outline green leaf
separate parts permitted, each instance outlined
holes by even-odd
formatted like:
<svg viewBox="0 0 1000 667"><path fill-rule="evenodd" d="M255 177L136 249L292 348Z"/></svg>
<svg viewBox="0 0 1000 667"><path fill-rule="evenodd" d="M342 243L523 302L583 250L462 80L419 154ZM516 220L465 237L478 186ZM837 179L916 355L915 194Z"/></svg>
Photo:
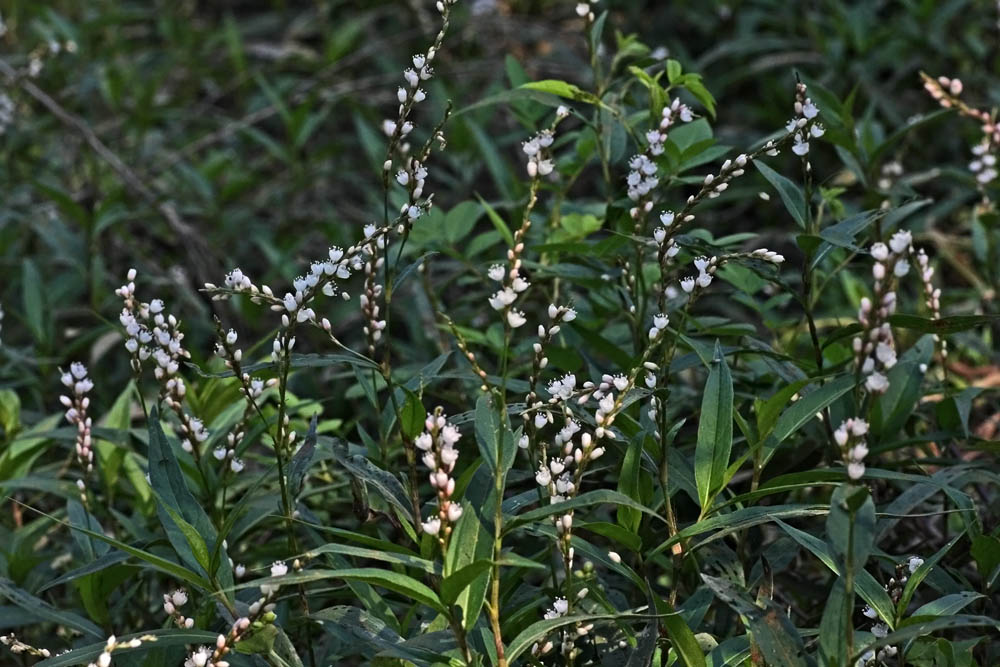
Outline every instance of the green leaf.
<svg viewBox="0 0 1000 667"><path fill-rule="evenodd" d="M534 90L559 96L560 97L599 106L603 103L593 94L585 91L574 85L561 80L548 79L539 81L522 84L520 88L525 89Z"/></svg>
<svg viewBox="0 0 1000 667"><path fill-rule="evenodd" d="M302 445L295 453L291 461L288 484L290 493L293 498L298 496L302 488L315 453L317 440L317 426L318 414L313 414L306 436Z"/></svg>
<svg viewBox="0 0 1000 667"><path fill-rule="evenodd" d="M946 595L936 600L926 603L914 611L910 617L929 616L947 616L955 614L963 609L970 604L985 597L981 594L970 591Z"/></svg>
<svg viewBox="0 0 1000 667"><path fill-rule="evenodd" d="M158 408L154 406L150 412L149 423L149 450L148 455L150 484L162 502L156 504L157 513L171 544L180 557L191 565L198 565L205 568L205 573L211 577L215 574L200 562L198 550L189 541L195 536L204 541L215 545L217 534L211 522L201 505L189 490L182 470L160 425ZM224 567L228 567L228 558L220 558L220 564L225 563Z"/></svg>
<svg viewBox="0 0 1000 667"><path fill-rule="evenodd" d="M436 574L440 572L440 566L434 562L409 554L372 549L341 544L329 543L303 553L300 557L310 559L323 554L335 554L380 561L415 568L431 574Z"/></svg>
<svg viewBox="0 0 1000 667"><path fill-rule="evenodd" d="M806 203L801 188L785 177L772 169L760 160L754 160L754 164L760 172L778 192L786 209L801 228L805 229L806 223Z"/></svg>
<svg viewBox="0 0 1000 667"><path fill-rule="evenodd" d="M22 262L22 269L21 276L22 282L21 289L22 301L26 322L33 336L38 343L45 344L47 340L46 314L49 310L47 305L46 292L43 288L44 284L38 269L33 260L26 257Z"/></svg>
<svg viewBox="0 0 1000 667"><path fill-rule="evenodd" d="M401 411L401 429L403 434L407 440L412 440L422 432L424 425L426 412L419 397L413 392L404 388L406 398Z"/></svg>
<svg viewBox="0 0 1000 667"><path fill-rule="evenodd" d="M783 611L774 604L769 602L768 608L762 608L753 603L737 585L731 581L702 574L702 578L717 597L728 605L742 617L768 665L780 665L784 667L806 666L804 645L798 632Z"/></svg>
<svg viewBox="0 0 1000 667"><path fill-rule="evenodd" d="M733 433L733 386L731 374L718 340L713 361L703 394L695 456L695 479L703 515L710 504L711 500L725 484L725 476L731 454Z"/></svg>
<svg viewBox="0 0 1000 667"><path fill-rule="evenodd" d="M682 73L682 67L681 63L673 59L667 59L666 70L669 84L674 84L678 81Z"/></svg>
<svg viewBox="0 0 1000 667"><path fill-rule="evenodd" d="M369 487L375 489L382 498L391 504L405 517L412 523L414 519L410 502L405 490L399 480L388 472L376 466L364 456L356 455L349 456L342 448L334 447L334 457L349 473Z"/></svg>
<svg viewBox="0 0 1000 667"><path fill-rule="evenodd" d="M477 194L477 198L486 213L488 217L509 247L514 247L514 237L508 225L490 204Z"/></svg>
<svg viewBox="0 0 1000 667"><path fill-rule="evenodd" d="M889 323L895 327L933 334L944 335L980 328L989 327L1000 319L1000 315L959 315L935 319L926 318L914 315L897 313L889 316Z"/></svg>
<svg viewBox="0 0 1000 667"><path fill-rule="evenodd" d="M343 568L341 569L311 569L289 574L279 577L267 577L237 585L235 589L258 587L262 584L273 585L286 585L335 579L363 582L397 592L417 602L424 604L441 613L446 613L446 609L432 589L412 577L390 570L375 568Z"/></svg>
<svg viewBox="0 0 1000 667"><path fill-rule="evenodd" d="M18 587L9 579L0 576L0 596L6 597L10 602L26 611L58 625L73 629L89 637L101 639L105 636L102 629L89 620L75 613L60 609Z"/></svg>
<svg viewBox="0 0 1000 667"><path fill-rule="evenodd" d="M440 590L441 601L448 606L455 603L461 593L478 580L484 585L489 578L489 573L493 564L491 560L478 560L461 568L444 578L441 583Z"/></svg>
<svg viewBox="0 0 1000 667"><path fill-rule="evenodd" d="M703 84L701 75L698 74L688 73L681 78L681 83L705 108L713 119L715 118L716 101L710 92Z"/></svg>
<svg viewBox="0 0 1000 667"><path fill-rule="evenodd" d="M483 211L483 207L477 202L468 201L460 203L447 212L444 218L443 225L444 236L447 243L454 244L464 239L471 232Z"/></svg>
<svg viewBox="0 0 1000 667"><path fill-rule="evenodd" d="M564 513L582 507L603 504L614 504L630 507L664 521L655 511L616 491L605 489L599 489L586 492L569 500L553 504L548 504L515 517L508 522L505 527L505 534L521 526L558 513Z"/></svg>
<svg viewBox="0 0 1000 667"><path fill-rule="evenodd" d="M139 647L117 649L114 653L115 657L144 652L161 647L182 646L214 643L218 634L198 630L158 629L118 637L118 643L125 644L131 640L149 636L156 637L155 642L143 642ZM106 641L102 632L100 642L77 648L35 663L35 667L73 667L86 664L97 659L106 647Z"/></svg>
<svg viewBox="0 0 1000 667"><path fill-rule="evenodd" d="M493 555L493 537L480 520L480 514L486 509L479 507L475 507L467 500L462 503L463 513L453 531L444 563L444 574L449 576L477 562L491 559ZM488 577L475 579L455 596L454 600L449 600L447 604L458 604L462 611L463 628L470 629L475 626L486 598Z"/></svg>
<svg viewBox="0 0 1000 667"><path fill-rule="evenodd" d="M448 658L432 650L404 642L403 638L383 621L368 612L353 606L334 606L311 614L311 618L321 621L325 627L333 626L381 652L381 655L388 656L409 662L422 667L431 665L448 664ZM383 664L373 660L372 664Z"/></svg>
<svg viewBox="0 0 1000 667"><path fill-rule="evenodd" d="M847 623L853 610L853 594L848 596L846 592L846 580L842 577L835 580L823 611L819 633L819 643L823 658L822 664L829 665L847 665L847 641L848 633L853 633L855 628Z"/></svg>
<svg viewBox="0 0 1000 667"><path fill-rule="evenodd" d="M828 382L803 396L786 410L782 414L778 419L770 436L765 439L763 449L762 466L766 464L774 454L781 443L792 434L796 432L809 421L816 418L816 414L825 409L842 396L852 390L856 384L853 374L847 374Z"/></svg>
<svg viewBox="0 0 1000 667"><path fill-rule="evenodd" d="M726 514L716 515L699 521L681 530L671 538L661 543L647 554L647 559L689 538L708 532L718 531L690 548L695 549L733 533L757 525L786 518L827 515L829 509L829 505L778 505L774 506L759 506L742 508Z"/></svg>

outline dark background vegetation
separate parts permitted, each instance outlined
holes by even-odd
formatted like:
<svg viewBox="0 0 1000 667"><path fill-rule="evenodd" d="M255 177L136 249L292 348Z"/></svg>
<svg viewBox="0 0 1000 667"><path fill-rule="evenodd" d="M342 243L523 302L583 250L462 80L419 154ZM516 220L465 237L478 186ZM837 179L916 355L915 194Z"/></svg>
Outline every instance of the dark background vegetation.
<svg viewBox="0 0 1000 667"><path fill-rule="evenodd" d="M6 382L32 388L37 408L47 407L53 388L40 379L69 358L102 357L108 346L93 344L114 329L104 320L118 312L113 290L131 265L154 292L170 299L196 328L194 350L206 351L209 303L194 290L237 265L268 284L286 285L301 262L329 243L348 244L380 212L378 183L383 141L377 124L391 113L405 55L424 43L437 24L431 2L95 2L11 0L1 7L7 35L0 39L0 59L17 68L58 41L60 53L42 55L44 66L34 83L119 157L132 177L148 190L144 197L88 145L82 129L69 126L23 90L2 87L17 104L13 124L0 139L0 303L7 304L3 339L16 353L4 359ZM996 6L984 1L861 2L756 0L744 2L611 2L610 24L703 74L719 104L716 135L724 144L746 146L780 127L790 114L789 97L796 75L824 86L842 99L853 91L859 141L875 144L913 115L935 110L919 85L920 69L962 77L970 100L984 107L1000 102L1000 87L992 84L999 61ZM561 78L587 86L587 57L580 22L565 2L463 1L419 119L425 129L437 120L447 99L460 110L511 87L512 59L533 79ZM503 210L524 196L517 146L528 131L502 103L459 113L447 127L448 149L433 165L430 184L443 211L478 194ZM978 129L968 124L935 122L919 130L882 158L936 168L918 180L921 194L947 196L957 180L969 197L961 168ZM741 204L741 232L773 226L774 208ZM816 171L826 183L843 175L831 150L817 150ZM970 230L943 225L946 210L926 223L965 243ZM184 227L169 223L153 203L172 202ZM337 326L343 332L358 328L357 313L345 311ZM602 187L583 178L573 191L585 197ZM121 355L109 355L106 362L128 373ZM945 269L960 289L972 279Z"/></svg>
<svg viewBox="0 0 1000 667"><path fill-rule="evenodd" d="M0 69L0 92L14 100L13 120L0 135L0 301L6 313L0 333L0 387L18 391L21 424L33 424L59 410L57 368L78 359L100 369L93 414L104 414L131 377L116 323L121 301L113 293L131 266L138 270L141 298L162 297L184 321L195 363L212 365L213 314L240 330L241 341L270 341L272 315L243 301L210 302L198 289L236 266L279 291L329 245L348 245L360 238L363 225L382 217L381 167L386 144L378 125L396 111L396 89L409 54L425 47L439 20L429 1L316 2L4 0L0 9L7 32L0 38L0 62L7 71L43 62L39 76L16 84ZM739 152L777 131L789 119L796 76L809 83L829 132L810 152L821 198L833 218L922 196L935 199L910 224L918 241L934 255L946 313L996 313L1000 264L997 215L971 215L978 197L966 167L979 128L937 108L921 87L919 72L960 77L968 103L986 109L1000 104L1000 9L984 0L866 2L765 0L640 2L600 2L609 12L606 54L616 51L614 34L635 34L658 58L677 58L687 71L700 73L718 102L714 137ZM408 249L414 253L436 250L435 284L466 323L486 308L482 287L463 274L471 231L491 229L476 197L514 218L527 197L520 143L535 130L530 109L507 103L503 94L524 81L557 78L591 88L586 40L571 1L462 0L417 117L419 138L439 120L449 99L456 112L446 127L447 151L433 155L428 184L437 210ZM769 203L748 195L768 187L753 170L700 216L718 235L755 231L767 246L795 258L788 216L774 194ZM424 364L440 352L432 302L415 289L394 323L399 366ZM322 399L325 417L352 421L363 397L352 375L298 373L292 389ZM964 335L951 358L960 383L1000 376L991 332ZM608 195L597 161L573 186L568 210L585 211ZM361 316L354 301L325 312L344 342L361 342ZM846 298L821 301L817 320L849 322L856 307ZM982 439L996 440L995 405L976 403L970 424L993 423ZM886 163L899 161L904 173L886 189L876 185ZM837 295L858 295L869 274L847 277ZM799 160L785 154L773 166L797 179ZM722 294L709 303L727 316L741 307ZM908 532L894 545L898 551L914 546L923 535ZM930 119L893 141L894 132L921 115ZM779 314L756 325L777 330L787 323ZM622 159L612 166L618 185L628 171ZM475 257L479 271L494 257ZM309 352L320 339L298 344Z"/></svg>

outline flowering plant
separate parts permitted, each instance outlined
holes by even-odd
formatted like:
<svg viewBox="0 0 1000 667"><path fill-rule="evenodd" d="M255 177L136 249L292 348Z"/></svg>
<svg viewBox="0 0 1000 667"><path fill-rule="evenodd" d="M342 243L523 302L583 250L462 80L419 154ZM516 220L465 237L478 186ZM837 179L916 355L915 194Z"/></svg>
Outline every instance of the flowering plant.
<svg viewBox="0 0 1000 667"><path fill-rule="evenodd" d="M1000 483L994 462L965 459L962 449L995 445L969 428L985 397L955 377L949 338L982 348L996 317L950 304L938 283L938 253L917 225L931 201L893 187L902 167L881 168L879 183L859 178L855 198L829 187L816 156L827 152L859 167L845 103L824 87L788 77L788 121L735 148L719 143L710 120L725 113L700 75L619 33L611 46L608 13L588 2L569 13L591 65L587 83L525 78L497 96L453 112L450 103L430 110L454 27L456 0L438 1L436 35L408 63L382 122L371 219L344 244L309 248L306 258L269 273L254 260L204 281L197 294L214 308L212 344L199 351L190 341L184 306L142 268L123 268L112 338L132 377L108 410L97 409L104 369L75 360L53 376L69 429L43 418L26 430L6 415L0 480L16 518L11 549L46 553L32 564L6 556L0 594L26 618L0 640L11 653L45 665L178 664L194 666L369 664L460 665L827 665L936 664L939 656L997 657L968 632L1000 630L994 610L1000 545L987 511ZM450 131L464 115L502 101L518 113L516 197L503 202L468 201L440 210ZM924 77L931 98L980 124L971 170L977 216L995 215L997 117L964 103L958 79ZM743 223L752 204L777 221L766 234ZM45 597L61 587L70 591L54 606ZM49 539L60 539L66 553L50 555ZM4 394L5 416L20 398Z"/></svg>

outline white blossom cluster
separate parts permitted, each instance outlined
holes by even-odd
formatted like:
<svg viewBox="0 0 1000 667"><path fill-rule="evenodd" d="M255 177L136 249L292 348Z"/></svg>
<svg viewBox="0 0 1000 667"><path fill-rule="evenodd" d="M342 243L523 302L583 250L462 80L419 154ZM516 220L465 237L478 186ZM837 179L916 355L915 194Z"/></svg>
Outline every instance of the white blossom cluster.
<svg viewBox="0 0 1000 667"><path fill-rule="evenodd" d="M191 653L184 662L184 667L229 667L230 663L223 659L225 655L234 649L236 643L242 639L252 625L249 617L241 617L234 622L227 635L219 634L216 640L215 647L200 646Z"/></svg>
<svg viewBox="0 0 1000 667"><path fill-rule="evenodd" d="M984 138L981 142L972 147L972 152L974 157L967 167L981 186L991 182L996 179L998 175L997 164L997 157L989 151L992 149L991 144L989 140Z"/></svg>
<svg viewBox="0 0 1000 667"><path fill-rule="evenodd" d="M414 441L415 446L422 452L421 461L429 471L429 482L436 491L438 503L437 513L421 524L423 531L431 536L439 536L442 545L446 545L453 526L462 516L461 504L451 500L455 490L455 479L451 476L460 453L455 446L461 437L460 429L448 422L440 406L432 413L428 413L424 425L425 429Z"/></svg>
<svg viewBox="0 0 1000 667"><path fill-rule="evenodd" d="M588 0L588 2L579 2L576 4L575 11L578 17L586 19L588 25L594 22L595 17L592 6L596 4L598 0Z"/></svg>
<svg viewBox="0 0 1000 667"><path fill-rule="evenodd" d="M0 644L8 648L13 654L17 655L26 654L44 658L48 658L52 655L49 649L43 648L37 648L21 641L12 633L7 635L0 635Z"/></svg>
<svg viewBox="0 0 1000 667"><path fill-rule="evenodd" d="M92 473L94 456L92 445L92 419L88 414L90 399L87 394L93 389L94 383L88 376L87 368L81 363L73 362L70 366L70 371L61 373L61 382L70 391L70 395L60 395L60 401L66 409L65 419L77 429L75 448L76 457L83 470L85 477ZM86 487L84 479L78 479L77 484L86 506L85 491Z"/></svg>
<svg viewBox="0 0 1000 667"><path fill-rule="evenodd" d="M197 457L201 457L199 445L209 439L209 433L201 421L184 411L182 404L187 391L185 381L179 373L181 361L190 358L190 354L183 346L184 333L180 330L180 322L174 315L166 313L164 302L160 299L154 299L148 303L136 299L136 269L129 269L126 283L114 292L124 300L124 306L119 318L126 335L125 347L131 356L133 373L140 373L144 362L152 358L154 375L161 385L161 396L165 404L174 411L180 422L181 448Z"/></svg>
<svg viewBox="0 0 1000 667"><path fill-rule="evenodd" d="M409 116L415 106L426 99L426 92L420 85L431 79L434 73L431 65L440 49L449 25L451 7L458 0L438 0L436 7L442 18L442 25L433 43L426 51L412 56L412 66L402 72L406 84L397 88L396 96L399 104L396 118L383 120L382 129L389 138L389 145L383 166L386 184L393 167L393 153L398 146L405 160L403 168L396 172L396 181L409 190L409 201L402 206L410 222L416 221L423 209L415 203L423 191L427 172L421 163L426 160L426 155L416 159L407 157L409 145L405 140L415 127ZM436 139L444 146L444 136L437 130L431 140ZM429 141L424 153L429 152Z"/></svg>
<svg viewBox="0 0 1000 667"><path fill-rule="evenodd" d="M883 393L890 387L886 372L895 365L897 358L894 339L888 319L895 311L897 303L896 292L891 288L893 281L906 275L910 268L909 257L913 251L911 234L907 231L896 231L887 244L877 241L870 250L873 259L874 301L865 296L861 301L858 318L863 329L860 335L854 338L853 347L859 371L865 378L866 391L875 394Z"/></svg>
<svg viewBox="0 0 1000 667"><path fill-rule="evenodd" d="M554 130L545 128L522 143L522 150L528 159L526 166L527 174L533 179L539 176L548 176L554 170L555 164L549 151L554 141Z"/></svg>
<svg viewBox="0 0 1000 667"><path fill-rule="evenodd" d="M916 262L923 288L925 299L925 304L930 313L932 318L937 319L941 318L940 300L941 292L940 288L935 287L932 280L935 270L930 264L930 260L923 248L920 248L916 255ZM939 349L942 361L946 359L948 354L947 347L947 341L937 334L933 334L933 338Z"/></svg>
<svg viewBox="0 0 1000 667"><path fill-rule="evenodd" d="M385 257L381 252L385 247L385 236L375 235L376 229L375 225L368 225L365 229L366 238L373 239L362 246L362 253L365 259L364 264L365 288L359 299L365 319L363 330L368 342L370 356L374 356L377 343L381 340L382 334L387 324L386 320L381 318L381 312L378 300L382 294L385 287L379 282L378 275L384 265Z"/></svg>
<svg viewBox="0 0 1000 667"><path fill-rule="evenodd" d="M698 272L698 276L688 276L680 280L681 289L686 293L690 294L694 291L696 287L703 289L709 287L712 282L719 265L718 258L714 256L710 258L704 256L695 259L693 263Z"/></svg>
<svg viewBox="0 0 1000 667"><path fill-rule="evenodd" d="M185 616L180 610L188 601L188 594L182 589L178 589L170 593L163 594L163 610L179 628L190 629L194 627L194 618Z"/></svg>
<svg viewBox="0 0 1000 667"><path fill-rule="evenodd" d="M834 438L841 451L847 469L848 477L855 481L860 479L865 474L865 467L864 460L869 451L864 437L868 432L869 427L867 422L859 418L850 418L843 422L834 432Z"/></svg>
<svg viewBox="0 0 1000 667"><path fill-rule="evenodd" d="M916 555L897 565L898 580L894 577L890 578L888 583L883 587L894 603L898 602L910 575L923 565L924 560ZM869 667L881 663L887 663L898 655L898 647L889 645L879 649L866 651L856 663L856 667ZM886 637L890 627L878 620L878 612L869 605L865 605L862 613L867 618L875 622L871 629L871 633L878 639Z"/></svg>
<svg viewBox="0 0 1000 667"><path fill-rule="evenodd" d="M633 156L629 161L630 170L626 178L627 195L636 205L629 211L633 220L638 220L652 209L653 203L650 195L659 183L655 158L663 153L668 131L678 120L685 123L692 121L695 117L689 107L676 98L671 103L663 108L659 127L647 131L645 137L647 145L643 153Z"/></svg>
<svg viewBox="0 0 1000 667"><path fill-rule="evenodd" d="M890 190L893 184L903 175L904 171L902 164L896 160L891 160L882 165L880 169L880 177L877 183L878 188L885 191Z"/></svg>
<svg viewBox="0 0 1000 667"><path fill-rule="evenodd" d="M217 461L224 462L228 462L228 467L231 472L237 474L243 471L245 467L244 461L236 456L236 446L242 440L245 435L242 429L227 433L226 444L217 446L212 452L213 456Z"/></svg>
<svg viewBox="0 0 1000 667"><path fill-rule="evenodd" d="M785 126L786 131L794 134L792 152L801 157L809 153L809 139L814 138L820 138L825 132L823 126L813 120L819 115L819 110L810 98L806 97L806 86L800 82L796 87L796 99L794 105L795 116Z"/></svg>
<svg viewBox="0 0 1000 667"><path fill-rule="evenodd" d="M156 641L155 635L147 635L122 642L118 641L115 635L111 635L107 640L104 648L98 657L96 661L89 663L88 667L110 667L112 660L112 652L118 649L137 648L145 641Z"/></svg>
<svg viewBox="0 0 1000 667"><path fill-rule="evenodd" d="M992 182L998 178L997 154L1000 150L1000 124L993 113L971 107L959 99L964 87L960 79L940 76L936 79L923 75L924 79L924 86L928 93L944 108L955 108L962 114L980 123L983 135L983 139L972 148L973 158L968 167L980 187Z"/></svg>

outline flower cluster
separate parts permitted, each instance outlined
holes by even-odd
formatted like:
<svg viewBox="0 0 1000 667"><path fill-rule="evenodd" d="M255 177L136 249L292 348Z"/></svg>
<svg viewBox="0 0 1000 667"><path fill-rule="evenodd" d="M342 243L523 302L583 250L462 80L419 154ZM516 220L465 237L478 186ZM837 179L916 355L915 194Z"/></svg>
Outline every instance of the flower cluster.
<svg viewBox="0 0 1000 667"><path fill-rule="evenodd" d="M916 572L924 563L923 559L917 556L912 556L896 565L896 576L890 578L884 589L894 605L899 603L909 576ZM898 648L889 644L877 651L871 650L866 651L857 663L857 667L865 667L887 662L898 655ZM866 605L862 612L865 617L875 622L871 629L872 634L879 639L886 637L889 631L888 626L878 620L878 613L872 606Z"/></svg>
<svg viewBox="0 0 1000 667"><path fill-rule="evenodd" d="M595 17L592 7L592 5L596 4L597 0L588 0L588 2L579 2L576 4L575 11L579 17L586 19L588 25L594 23Z"/></svg>
<svg viewBox="0 0 1000 667"><path fill-rule="evenodd" d="M412 67L406 69L402 74L406 85L398 87L396 95L399 104L396 118L383 120L382 129L390 139L385 161L383 167L387 179L393 167L392 155L395 149L413 130L414 124L409 118L414 106L426 99L426 91L420 87L421 83L430 80L434 73L431 65L440 49L449 24L451 6L458 0L438 0L436 6L442 17L442 25L432 45L425 52L412 55Z"/></svg>
<svg viewBox="0 0 1000 667"><path fill-rule="evenodd" d="M718 257L699 257L694 260L694 265L698 272L697 276L690 276L683 278L680 282L680 286L684 292L690 294L698 287L702 289L709 287L718 268Z"/></svg>
<svg viewBox="0 0 1000 667"><path fill-rule="evenodd" d="M188 601L187 593L182 589L178 589L168 594L163 594L163 610L173 621L179 628L190 629L194 627L194 618L185 616L180 610Z"/></svg>
<svg viewBox="0 0 1000 667"><path fill-rule="evenodd" d="M868 432L868 423L860 418L851 418L843 422L834 433L834 439L841 450L842 456L847 469L848 477L854 481L859 480L865 473L864 460L868 453L868 449L864 437Z"/></svg>
<svg viewBox="0 0 1000 667"><path fill-rule="evenodd" d="M659 183L655 158L663 154L668 131L678 120L685 123L692 121L695 117L689 107L676 98L671 103L663 108L659 126L648 131L645 136L647 143L645 151L632 157L629 161L630 170L626 178L628 198L637 204L629 211L633 220L639 221L653 208L652 193ZM637 234L642 229L637 229Z"/></svg>
<svg viewBox="0 0 1000 667"><path fill-rule="evenodd" d="M526 141L522 142L522 150L528 158L526 167L529 177L534 178L551 174L555 166L549 150L554 141L554 131L550 129L544 129Z"/></svg>
<svg viewBox="0 0 1000 667"><path fill-rule="evenodd" d="M81 363L73 361L68 372L63 372L61 376L61 382L70 391L72 395L60 395L60 401L67 410L65 414L67 421L77 428L75 448L76 457L83 471L85 479L92 473L94 454L92 446L92 419L87 413L90 401L87 395L94 386L93 382L88 376L87 368ZM86 485L84 479L78 479L77 485L86 506Z"/></svg>
<svg viewBox="0 0 1000 667"><path fill-rule="evenodd" d="M132 639L127 641L119 642L115 636L111 635L107 640L104 648L95 662L90 663L87 667L110 667L112 659L112 654L115 650L122 649L137 648L144 642L152 642L156 641L155 635L146 635Z"/></svg>
<svg viewBox="0 0 1000 667"><path fill-rule="evenodd" d="M941 289L934 286L932 279L935 272L924 249L920 248L916 255L916 261L922 283L925 299L925 304L933 319L939 319L941 315L940 303ZM947 341L937 334L933 334L933 338L938 347L942 362L947 358Z"/></svg>
<svg viewBox="0 0 1000 667"><path fill-rule="evenodd" d="M425 533L438 537L442 547L446 547L453 525L462 517L462 508L460 504L451 500L455 490L455 479L451 476L460 452L454 447L462 436L458 428L448 422L441 407L437 407L434 412L427 415L424 425L425 429L414 441L415 446L422 452L421 460L429 471L429 479L432 487L436 490L438 505L437 512L421 525Z"/></svg>
<svg viewBox="0 0 1000 667"><path fill-rule="evenodd" d="M963 90L963 85L960 79L941 76L936 79L921 73L926 91L944 108L953 108L963 115L972 119L980 124L983 136L980 142L972 148L973 158L969 165L969 169L973 174L980 188L998 178L997 154L1000 149L1000 124L996 117L996 111L992 113L969 106L959 98Z"/></svg>
<svg viewBox="0 0 1000 667"><path fill-rule="evenodd" d="M913 253L912 236L909 231L897 231L887 243L877 242L871 246L870 252L873 259L874 301L865 296L861 301L858 318L862 328L861 334L854 339L853 345L858 371L865 379L866 391L876 394L884 393L890 384L885 373L895 365L897 358L893 335L888 319L896 310L896 292L892 289L895 279L906 275L910 270L909 256Z"/></svg>
<svg viewBox="0 0 1000 667"><path fill-rule="evenodd" d="M226 444L217 446L212 452L213 456L219 462L228 461L228 467L232 472L237 474L243 471L245 464L243 460L236 457L236 447L246 434L241 430L237 430L227 434Z"/></svg>
<svg viewBox="0 0 1000 667"><path fill-rule="evenodd" d="M8 635L0 635L0 643L8 648L13 654L18 655L25 654L43 658L48 658L52 655L48 648L37 648L21 641L12 633Z"/></svg>
<svg viewBox="0 0 1000 667"><path fill-rule="evenodd" d="M794 105L795 116L785 126L786 131L794 135L792 149L797 156L804 157L809 151L809 139L814 138L820 138L825 132L823 126L813 120L819 115L819 110L813 102L806 95L806 84L798 83L796 87L796 97Z"/></svg>

